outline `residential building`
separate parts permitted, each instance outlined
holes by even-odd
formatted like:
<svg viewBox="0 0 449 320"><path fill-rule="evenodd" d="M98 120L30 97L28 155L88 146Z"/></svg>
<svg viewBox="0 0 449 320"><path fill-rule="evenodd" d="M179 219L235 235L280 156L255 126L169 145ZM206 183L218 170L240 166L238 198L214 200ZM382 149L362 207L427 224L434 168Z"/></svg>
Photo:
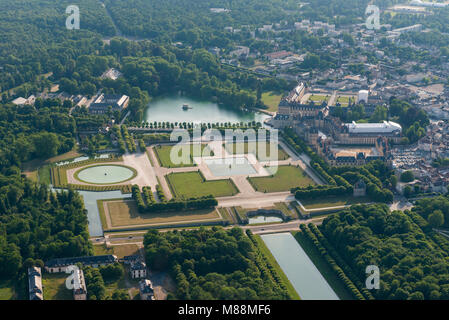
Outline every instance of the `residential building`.
<svg viewBox="0 0 449 320"><path fill-rule="evenodd" d="M41 269L42 268L37 267L32 267L28 268L28 273L29 295L29 300L43 300L42 276Z"/></svg>
<svg viewBox="0 0 449 320"><path fill-rule="evenodd" d="M74 300L87 300L87 292L85 280L83 270L79 269L76 269L73 275L74 277L72 281L73 281L74 287L73 292Z"/></svg>
<svg viewBox="0 0 449 320"><path fill-rule="evenodd" d="M107 265L112 264L118 261L117 257L114 255L101 255L99 256L88 256L80 257L62 258L58 258L50 260L46 262L44 267L46 272L53 273L66 272L67 267L80 263L85 266L90 266L96 268L100 266L104 266Z"/></svg>
<svg viewBox="0 0 449 320"><path fill-rule="evenodd" d="M129 97L125 95L110 95L100 94L89 107L89 112L93 114L104 114L111 110L112 112L119 111L126 109L129 103Z"/></svg>
<svg viewBox="0 0 449 320"><path fill-rule="evenodd" d="M141 300L154 300L154 292L153 288L152 283L150 280L146 279L142 279L139 283L139 288Z"/></svg>
<svg viewBox="0 0 449 320"><path fill-rule="evenodd" d="M131 263L130 270L131 277L134 279L143 278L145 278L147 275L147 269L146 265L143 261L139 260L138 261Z"/></svg>

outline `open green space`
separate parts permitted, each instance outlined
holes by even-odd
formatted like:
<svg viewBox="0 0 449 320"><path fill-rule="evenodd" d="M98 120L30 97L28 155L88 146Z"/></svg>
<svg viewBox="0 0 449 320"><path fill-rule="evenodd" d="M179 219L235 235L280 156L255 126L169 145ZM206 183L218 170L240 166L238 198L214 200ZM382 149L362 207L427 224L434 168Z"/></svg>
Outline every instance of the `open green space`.
<svg viewBox="0 0 449 320"><path fill-rule="evenodd" d="M263 192L278 192L289 191L293 188L298 187L305 187L311 185L315 185L314 181L300 168L295 166L279 166L275 174L270 176L264 177L254 177L248 178L249 181L255 189L256 191Z"/></svg>
<svg viewBox="0 0 449 320"><path fill-rule="evenodd" d="M64 273L57 273L51 274L47 273L43 273L42 285L43 285L44 300L73 300L73 291L68 289L67 288L65 282L68 275Z"/></svg>
<svg viewBox="0 0 449 320"><path fill-rule="evenodd" d="M176 164L172 162L171 156L171 152L174 147L179 148L178 154L179 158L183 156L183 152L182 147L174 146L163 145L163 146L157 145L159 146L154 147L154 150L159 162L162 167L170 168L187 167L191 167L196 165L194 162L193 157L199 157L203 155L207 156L211 155L212 157L213 153L206 144L201 144L201 151L199 150L198 145L190 144L190 149L187 162L183 163Z"/></svg>
<svg viewBox="0 0 449 320"><path fill-rule="evenodd" d="M220 220L220 216L215 209L194 210L177 212L152 213L144 214L139 213L137 207L135 200L115 200L113 201L107 201L106 204L111 220L112 226L115 227L133 225L167 224L185 222L198 222L202 220Z"/></svg>
<svg viewBox="0 0 449 320"><path fill-rule="evenodd" d="M95 255L106 255L111 254L115 255L120 259L124 257L125 256L138 254L139 250L139 248L137 244L123 244L115 246L106 247L105 243L99 245L95 245L93 246ZM115 237L125 237L129 235L127 235L118 235ZM113 238L113 235L109 237Z"/></svg>
<svg viewBox="0 0 449 320"><path fill-rule="evenodd" d="M238 193L238 190L231 179L215 180L206 181L200 172L194 171L196 172L173 173L166 176L166 179L174 196L177 197L186 199L194 197L201 197L209 195L216 197L232 196Z"/></svg>
<svg viewBox="0 0 449 320"><path fill-rule="evenodd" d="M261 99L263 104L267 106L268 107L267 111L273 112L277 112L279 104L282 98L282 94L271 91L269 92L264 92Z"/></svg>
<svg viewBox="0 0 449 320"><path fill-rule="evenodd" d="M336 100L336 104L338 103L343 107L347 107L349 104L354 102L354 98L353 97L345 96L338 96L338 98Z"/></svg>
<svg viewBox="0 0 449 320"><path fill-rule="evenodd" d="M278 161L287 160L289 156L282 148L280 145L277 145L277 157L271 154L271 148L273 147L273 143L267 142L265 144L265 151L260 151L262 154L262 156L259 156L259 143L253 142L255 146L251 146L252 149L251 152L254 153L259 161ZM237 142L235 143L225 143L225 147L228 152L232 154L243 154L249 154L249 142ZM254 148L256 149L254 152Z"/></svg>
<svg viewBox="0 0 449 320"><path fill-rule="evenodd" d="M326 261L318 250L308 240L300 231L293 231L292 234L317 268L341 300L354 300L351 294L346 288L346 287L338 277Z"/></svg>
<svg viewBox="0 0 449 320"><path fill-rule="evenodd" d="M276 272L279 276L280 277L282 282L286 285L287 290L292 298L295 300L300 300L300 297L278 263L259 235L254 235L255 240L256 238L257 247L266 258L271 266L273 266Z"/></svg>
<svg viewBox="0 0 449 320"><path fill-rule="evenodd" d="M0 283L0 300L11 300L15 298L15 291L13 287L13 284L9 281L3 281L1 282Z"/></svg>
<svg viewBox="0 0 449 320"><path fill-rule="evenodd" d="M318 102L320 103L326 101L326 102L328 101L330 97L329 96L321 95L317 95L311 94L313 95L310 95L308 99L310 100L308 101Z"/></svg>
<svg viewBox="0 0 449 320"><path fill-rule="evenodd" d="M367 197L340 196L336 197L327 197L323 199L312 199L300 200L301 204L307 209L312 209L325 208L356 204L363 203L367 203L372 201Z"/></svg>

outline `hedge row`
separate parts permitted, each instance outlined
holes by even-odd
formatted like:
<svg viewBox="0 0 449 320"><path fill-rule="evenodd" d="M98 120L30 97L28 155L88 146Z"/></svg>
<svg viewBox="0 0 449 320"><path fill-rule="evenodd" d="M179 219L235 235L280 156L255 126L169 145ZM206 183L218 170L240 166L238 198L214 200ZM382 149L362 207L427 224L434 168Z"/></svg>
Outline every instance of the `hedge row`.
<svg viewBox="0 0 449 320"><path fill-rule="evenodd" d="M193 198L186 200L177 200L173 199L167 202L155 203L150 205L146 207L145 211L146 213L159 212L175 211L198 210L212 208L219 204L216 199L212 197L208 198L207 196L203 198Z"/></svg>
<svg viewBox="0 0 449 320"><path fill-rule="evenodd" d="M146 200L147 204L146 205L139 187L136 185L132 185L132 198L136 201L139 213L163 212L176 211L195 210L211 208L215 207L218 203L216 199L211 195L203 197L197 198L192 198L185 200L172 199L171 201L162 201L158 203L154 201L150 195L151 193L151 188L147 187L144 187L144 196Z"/></svg>
<svg viewBox="0 0 449 320"><path fill-rule="evenodd" d="M156 202L153 195L151 188L146 186L147 187L143 187L142 190L143 197L147 205L150 205Z"/></svg>
<svg viewBox="0 0 449 320"><path fill-rule="evenodd" d="M162 202L166 202L167 200L167 199L164 192L162 187L161 187L160 184L156 185L156 190L158 197L161 203Z"/></svg>
<svg viewBox="0 0 449 320"><path fill-rule="evenodd" d="M323 247L335 261L336 263L342 270L357 288L360 292L365 298L370 300L374 300L373 295L368 291L363 283L359 279L350 266L341 258L339 254L330 244L326 238L321 232L314 224L310 223L309 228L313 233L316 237L319 242Z"/></svg>
<svg viewBox="0 0 449 320"><path fill-rule="evenodd" d="M292 189L292 193L296 196L294 197L299 200L303 199L311 199L320 197L333 196L337 196L349 194L353 192L353 187L347 188L343 186L316 186L314 187L296 188Z"/></svg>
<svg viewBox="0 0 449 320"><path fill-rule="evenodd" d="M301 150L300 154L302 152L306 154L311 158L312 162L314 162L318 164L327 172L329 171L329 165L319 156L313 151L311 147L306 144L294 131L294 130L290 128L286 128L281 134L283 138L287 140L288 143L292 145L295 150ZM293 145L290 143L293 142Z"/></svg>
<svg viewBox="0 0 449 320"><path fill-rule="evenodd" d="M116 135L118 140L119 146L119 150L121 154L127 153L126 152L126 147L125 142L122 135L120 127L116 126L114 126L113 129L114 134Z"/></svg>
<svg viewBox="0 0 449 320"><path fill-rule="evenodd" d="M262 279L270 279L274 284L276 286L282 291L286 299L290 299L293 298L289 296L288 290L286 285L279 275L276 269L265 255L260 251L258 243L254 236L250 230L246 230L247 235L251 241L254 247L254 251L256 252L255 258L256 260L256 264L260 271L262 275Z"/></svg>
<svg viewBox="0 0 449 320"><path fill-rule="evenodd" d="M76 190L87 191L102 192L111 191L115 191L119 190L120 191L124 194L129 193L131 193L131 185L111 185L103 186L89 185L85 185L69 184L65 186L60 186L60 188L70 188Z"/></svg>
<svg viewBox="0 0 449 320"><path fill-rule="evenodd" d="M328 174L322 167L319 163L313 160L311 160L310 164L313 169L322 177L323 177L325 181L331 185L337 185L337 184L333 177Z"/></svg>
<svg viewBox="0 0 449 320"><path fill-rule="evenodd" d="M126 126L122 124L121 129L123 135L123 139L125 140L129 152L134 153L136 152L136 145L133 139L130 135Z"/></svg>
<svg viewBox="0 0 449 320"><path fill-rule="evenodd" d="M146 145L143 139L139 139L138 141L139 147L141 152L145 152L146 148Z"/></svg>
<svg viewBox="0 0 449 320"><path fill-rule="evenodd" d="M136 202L138 209L139 212L141 213L145 212L146 208L146 206L141 194L140 189L138 185L133 185L132 188L132 196L133 198Z"/></svg>

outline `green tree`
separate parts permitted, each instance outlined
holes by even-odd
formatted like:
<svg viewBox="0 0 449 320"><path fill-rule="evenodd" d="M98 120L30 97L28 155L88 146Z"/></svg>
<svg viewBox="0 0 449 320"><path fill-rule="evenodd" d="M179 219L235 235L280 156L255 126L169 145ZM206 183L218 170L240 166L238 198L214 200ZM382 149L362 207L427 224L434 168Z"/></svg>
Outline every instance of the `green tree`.
<svg viewBox="0 0 449 320"><path fill-rule="evenodd" d="M429 214L428 219L427 219L430 226L431 226L434 228L438 228L444 225L444 215L442 211L440 210L435 210L433 213Z"/></svg>

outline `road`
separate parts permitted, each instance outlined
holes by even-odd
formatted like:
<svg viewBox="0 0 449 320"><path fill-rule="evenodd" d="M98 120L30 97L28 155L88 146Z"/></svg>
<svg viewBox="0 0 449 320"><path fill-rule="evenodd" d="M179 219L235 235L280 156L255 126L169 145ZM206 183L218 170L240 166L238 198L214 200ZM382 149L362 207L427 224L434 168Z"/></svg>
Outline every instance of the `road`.
<svg viewBox="0 0 449 320"><path fill-rule="evenodd" d="M238 226L245 230L251 230L255 234L260 234L277 233L295 231L299 230L300 224L306 224L313 223L319 226L325 218L324 216L322 217L313 218L305 220L296 220L284 223L270 224L258 225L250 226L252 225ZM91 238L90 241L94 244L120 245L129 244L142 244L146 231L138 231L134 233L132 232L122 233L122 237L120 233L115 234L113 239L108 236ZM229 229L237 226L233 226L225 227L225 229ZM160 232L165 232L170 230L161 229ZM189 230L189 228L183 228L183 230Z"/></svg>

